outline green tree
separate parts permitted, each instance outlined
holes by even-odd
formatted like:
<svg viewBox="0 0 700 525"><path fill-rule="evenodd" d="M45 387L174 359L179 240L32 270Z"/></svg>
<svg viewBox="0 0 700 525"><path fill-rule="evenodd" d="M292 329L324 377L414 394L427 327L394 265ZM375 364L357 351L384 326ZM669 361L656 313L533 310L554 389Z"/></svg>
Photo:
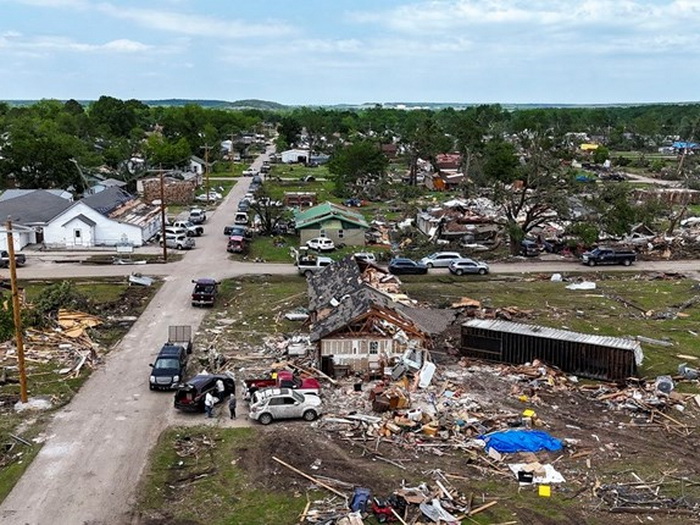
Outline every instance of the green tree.
<svg viewBox="0 0 700 525"><path fill-rule="evenodd" d="M387 158L381 151L376 143L369 141L361 141L335 151L331 156L328 166L329 172L334 175L334 192L341 197L356 196L360 188L374 185L385 177L388 164Z"/></svg>
<svg viewBox="0 0 700 525"><path fill-rule="evenodd" d="M284 139L285 143L290 147L298 141L300 134L302 130L302 126L298 120L291 116L284 116L280 121L278 128L278 132L281 138Z"/></svg>
<svg viewBox="0 0 700 525"><path fill-rule="evenodd" d="M610 153L607 147L600 145L593 153L593 162L597 164L602 164L610 158Z"/></svg>

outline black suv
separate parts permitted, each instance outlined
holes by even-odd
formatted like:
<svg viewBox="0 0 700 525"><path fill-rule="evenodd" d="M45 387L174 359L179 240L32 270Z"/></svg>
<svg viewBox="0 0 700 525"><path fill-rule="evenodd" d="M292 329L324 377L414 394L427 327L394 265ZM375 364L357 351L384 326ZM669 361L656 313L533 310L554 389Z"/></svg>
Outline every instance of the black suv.
<svg viewBox="0 0 700 525"><path fill-rule="evenodd" d="M188 351L184 346L167 344L161 349L153 364L149 364L152 368L148 387L152 390L168 390L176 388L184 379L188 357Z"/></svg>
<svg viewBox="0 0 700 525"><path fill-rule="evenodd" d="M201 278L192 281L195 285L192 293L191 300L192 306L213 306L218 294L218 281L211 278Z"/></svg>
<svg viewBox="0 0 700 525"><path fill-rule="evenodd" d="M235 395L235 383L233 377L226 375L214 375L202 374L194 377L185 384L179 387L175 394L174 407L183 411L200 412L204 412L204 400L207 392L211 392L220 402L230 395ZM217 380L221 380L224 385L224 392L219 394L216 390L216 384Z"/></svg>

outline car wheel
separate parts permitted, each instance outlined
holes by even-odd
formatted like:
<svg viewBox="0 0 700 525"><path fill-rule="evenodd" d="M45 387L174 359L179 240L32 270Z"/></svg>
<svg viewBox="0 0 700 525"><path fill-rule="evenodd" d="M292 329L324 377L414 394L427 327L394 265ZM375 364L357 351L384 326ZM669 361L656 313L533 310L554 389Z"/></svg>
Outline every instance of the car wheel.
<svg viewBox="0 0 700 525"><path fill-rule="evenodd" d="M178 244L177 247L178 250L182 250L183 249L183 245L182 244Z"/></svg>
<svg viewBox="0 0 700 525"><path fill-rule="evenodd" d="M311 270L307 270L304 272L304 276L307 278L309 278L312 274L313 272Z"/></svg>
<svg viewBox="0 0 700 525"><path fill-rule="evenodd" d="M478 274L481 275L485 275L487 273L486 269L482 268L478 270Z"/></svg>
<svg viewBox="0 0 700 525"><path fill-rule="evenodd" d="M267 425L271 423L273 419L271 415L268 413L264 413L259 417L258 421L263 425Z"/></svg>
<svg viewBox="0 0 700 525"><path fill-rule="evenodd" d="M631 260L629 259L624 259L623 264L625 266L630 266L631 264Z"/></svg>
<svg viewBox="0 0 700 525"><path fill-rule="evenodd" d="M594 267L596 264L597 263L593 260L589 260L588 263L588 264L590 267Z"/></svg>
<svg viewBox="0 0 700 525"><path fill-rule="evenodd" d="M317 417L317 413L313 410L306 410L303 415L303 419L307 421L314 421Z"/></svg>
<svg viewBox="0 0 700 525"><path fill-rule="evenodd" d="M432 269L433 268L433 264L431 263L427 263L426 265L428 269Z"/></svg>
<svg viewBox="0 0 700 525"><path fill-rule="evenodd" d="M464 272L462 271L464 270L459 269L455 271L455 274L459 276L462 276Z"/></svg>

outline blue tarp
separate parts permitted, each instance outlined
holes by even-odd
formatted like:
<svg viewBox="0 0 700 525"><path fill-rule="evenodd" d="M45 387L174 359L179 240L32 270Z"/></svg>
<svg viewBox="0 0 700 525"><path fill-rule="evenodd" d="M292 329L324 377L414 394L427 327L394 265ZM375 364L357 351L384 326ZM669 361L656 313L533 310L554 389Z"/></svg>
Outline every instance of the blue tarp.
<svg viewBox="0 0 700 525"><path fill-rule="evenodd" d="M536 452L544 450L553 451L560 451L563 447L563 443L559 440L542 431L528 430L510 430L495 432L481 437L486 443L486 450L492 448L501 453L532 452Z"/></svg>

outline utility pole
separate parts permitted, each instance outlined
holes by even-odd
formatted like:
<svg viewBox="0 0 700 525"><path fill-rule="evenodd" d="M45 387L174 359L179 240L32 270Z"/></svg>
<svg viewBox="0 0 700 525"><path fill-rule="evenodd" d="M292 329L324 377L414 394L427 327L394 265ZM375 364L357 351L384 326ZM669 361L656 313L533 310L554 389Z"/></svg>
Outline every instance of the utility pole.
<svg viewBox="0 0 700 525"><path fill-rule="evenodd" d="M231 133L231 146L230 151L231 171L231 176L234 177L235 175L234 151L234 133Z"/></svg>
<svg viewBox="0 0 700 525"><path fill-rule="evenodd" d="M7 239L7 248L9 259L9 264L14 325L18 360L18 365L20 381L20 399L22 403L27 403L28 399L27 392L27 382L23 341L21 317L19 295L17 281L14 242L11 219L9 217L6 223Z"/></svg>
<svg viewBox="0 0 700 525"><path fill-rule="evenodd" d="M210 192L209 169L209 152L210 146L206 144L204 145L205 153L205 167L204 165L205 173L205 177L206 193L207 197L206 199L207 205L209 205L210 197Z"/></svg>
<svg viewBox="0 0 700 525"><path fill-rule="evenodd" d="M165 203L164 180L164 174L162 169L159 170L160 184L160 201L161 223L161 240L163 248L163 259L166 264L167 262L167 248L165 228L166 228L165 211Z"/></svg>

